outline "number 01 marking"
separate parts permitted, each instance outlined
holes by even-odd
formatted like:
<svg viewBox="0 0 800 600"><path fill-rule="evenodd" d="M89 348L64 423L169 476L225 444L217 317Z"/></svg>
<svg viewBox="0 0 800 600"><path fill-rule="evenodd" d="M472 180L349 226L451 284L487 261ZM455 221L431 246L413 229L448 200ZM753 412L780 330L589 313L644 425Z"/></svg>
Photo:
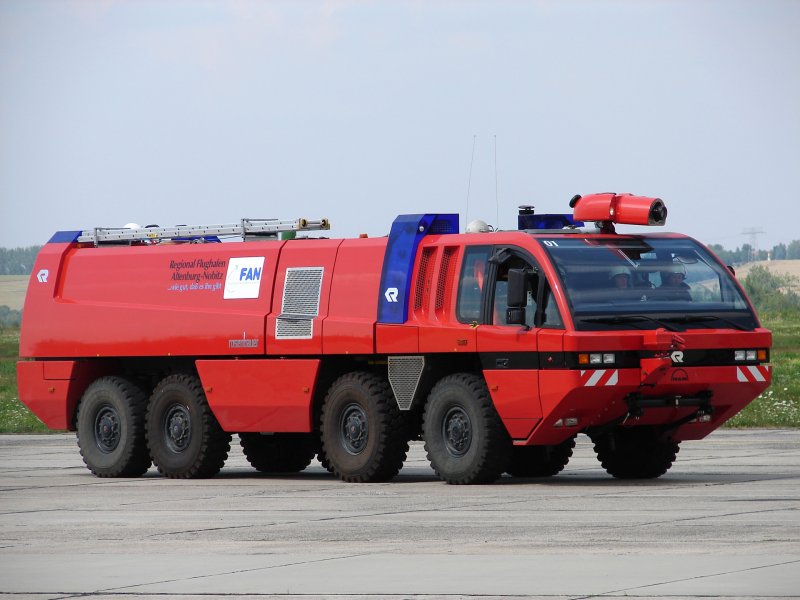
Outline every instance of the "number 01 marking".
<svg viewBox="0 0 800 600"><path fill-rule="evenodd" d="M544 242L543 240L544 245L548 247L558 247L558 245L556 241L549 240L545 240Z"/></svg>

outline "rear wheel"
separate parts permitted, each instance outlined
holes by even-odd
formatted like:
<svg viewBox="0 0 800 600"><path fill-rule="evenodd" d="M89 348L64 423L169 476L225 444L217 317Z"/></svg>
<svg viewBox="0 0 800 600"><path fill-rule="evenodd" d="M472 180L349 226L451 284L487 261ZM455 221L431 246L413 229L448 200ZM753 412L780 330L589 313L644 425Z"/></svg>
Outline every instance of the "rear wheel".
<svg viewBox="0 0 800 600"><path fill-rule="evenodd" d="M157 385L149 402L146 421L146 432L147 442L153 461L161 473L170 478L200 478L213 476L222 468L229 452L231 436L222 430L208 405L199 379L195 376L183 374L169 375Z"/></svg>
<svg viewBox="0 0 800 600"><path fill-rule="evenodd" d="M615 478L626 479L646 479L659 477L668 471L674 461L679 450L679 443L672 440L654 427L642 426L629 428L618 428L610 432L592 437L596 454L604 469Z"/></svg>
<svg viewBox="0 0 800 600"><path fill-rule="evenodd" d="M77 415L77 437L81 455L90 472L100 477L137 477L146 472L151 463L145 440L144 426L145 404L145 394L138 386L121 377L109 376L94 381L86 390L79 404Z"/></svg>
<svg viewBox="0 0 800 600"><path fill-rule="evenodd" d="M322 464L343 480L351 482L370 482L390 480L400 471L408 451L408 438L403 416L397 407L386 380L374 374L363 372L354 372L339 377L331 386L324 401L321 414Z"/></svg>
<svg viewBox="0 0 800 600"><path fill-rule="evenodd" d="M513 446L511 460L507 470L510 475L518 477L547 477L555 475L562 471L571 458L575 444L575 438L572 437L560 444L543 446Z"/></svg>
<svg viewBox="0 0 800 600"><path fill-rule="evenodd" d="M294 433L277 433L273 434L247 433L240 433L239 436L244 455L252 466L258 471L268 473L295 473L304 470L310 463L316 453L315 441L310 434Z"/></svg>
<svg viewBox="0 0 800 600"><path fill-rule="evenodd" d="M423 421L423 436L428 459L439 477L451 484L468 484L489 483L497 479L505 471L511 456L511 440L493 406L486 384L480 376L463 373L445 377L434 386L427 401Z"/></svg>

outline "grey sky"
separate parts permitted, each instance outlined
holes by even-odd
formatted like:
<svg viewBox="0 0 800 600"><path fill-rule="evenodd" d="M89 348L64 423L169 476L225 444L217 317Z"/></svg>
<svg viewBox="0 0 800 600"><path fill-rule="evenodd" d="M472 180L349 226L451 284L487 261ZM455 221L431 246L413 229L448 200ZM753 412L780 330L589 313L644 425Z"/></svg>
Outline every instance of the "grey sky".
<svg viewBox="0 0 800 600"><path fill-rule="evenodd" d="M798 238L800 171L800 1L740 1L334 2L204 2L3 0L0 4L0 247L44 243L54 231L133 222L167 225L235 222L242 217L330 217L334 236L384 235L397 213L459 212L464 223L473 136L477 136L468 215L495 224L495 135L497 143L497 189L501 228L515 228L517 204L535 204L538 212L566 212L572 194L612 191L661 196L670 210L667 228L731 248L750 240L740 232L751 227L763 229L761 248Z"/></svg>

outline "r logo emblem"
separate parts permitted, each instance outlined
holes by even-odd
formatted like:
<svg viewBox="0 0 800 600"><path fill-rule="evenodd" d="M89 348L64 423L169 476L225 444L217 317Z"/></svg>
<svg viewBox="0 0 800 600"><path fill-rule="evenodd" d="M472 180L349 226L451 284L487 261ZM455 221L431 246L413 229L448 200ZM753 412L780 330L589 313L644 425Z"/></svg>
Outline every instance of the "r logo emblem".
<svg viewBox="0 0 800 600"><path fill-rule="evenodd" d="M46 283L48 279L49 275L49 270L45 269L41 269L37 274L37 279L39 283Z"/></svg>
<svg viewBox="0 0 800 600"><path fill-rule="evenodd" d="M671 358L674 363L683 363L684 361L684 353L681 351L675 351L670 354Z"/></svg>
<svg viewBox="0 0 800 600"><path fill-rule="evenodd" d="M387 301L393 303L398 301L397 297L399 293L398 288L392 287L387 289L385 293L385 297Z"/></svg>

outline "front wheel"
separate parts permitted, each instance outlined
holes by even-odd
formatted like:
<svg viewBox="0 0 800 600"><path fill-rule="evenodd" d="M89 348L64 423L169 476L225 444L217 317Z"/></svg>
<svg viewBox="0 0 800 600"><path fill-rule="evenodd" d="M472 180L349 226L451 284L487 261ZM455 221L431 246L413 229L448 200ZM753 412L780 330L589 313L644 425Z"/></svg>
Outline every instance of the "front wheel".
<svg viewBox="0 0 800 600"><path fill-rule="evenodd" d="M223 466L230 448L231 435L222 430L208 405L199 379L195 376L183 374L169 375L157 385L149 402L146 421L146 437L152 459L160 472L170 478L200 478L214 476Z"/></svg>
<svg viewBox="0 0 800 600"><path fill-rule="evenodd" d="M450 484L468 484L489 483L497 479L506 470L511 454L512 444L503 424L495 410L485 383L481 377L471 374L462 373L445 377L435 385L428 398L423 419L423 434L427 456L436 474Z"/></svg>
<svg viewBox="0 0 800 600"><path fill-rule="evenodd" d="M344 481L361 483L366 482L387 481L393 478L401 469L409 448L407 431L404 418L397 406L386 380L374 374L363 372L354 372L339 377L330 387L322 407L321 422L322 450L320 454L322 464Z"/></svg>
<svg viewBox="0 0 800 600"><path fill-rule="evenodd" d="M512 450L512 457L506 472L516 477L549 477L558 474L568 463L572 455L576 439L572 437L559 444L543 446L514 446Z"/></svg>
<svg viewBox="0 0 800 600"><path fill-rule="evenodd" d="M679 444L653 427L641 426L628 428L618 428L610 432L592 437L596 454L604 469L615 478L624 479L646 479L659 477L668 471L674 461L679 450Z"/></svg>
<svg viewBox="0 0 800 600"><path fill-rule="evenodd" d="M146 444L144 430L145 394L140 388L128 380L114 376L107 376L94 381L86 390L79 404L76 421L77 437L81 455L86 465L93 474L100 477L138 477L147 471L151 463Z"/></svg>

